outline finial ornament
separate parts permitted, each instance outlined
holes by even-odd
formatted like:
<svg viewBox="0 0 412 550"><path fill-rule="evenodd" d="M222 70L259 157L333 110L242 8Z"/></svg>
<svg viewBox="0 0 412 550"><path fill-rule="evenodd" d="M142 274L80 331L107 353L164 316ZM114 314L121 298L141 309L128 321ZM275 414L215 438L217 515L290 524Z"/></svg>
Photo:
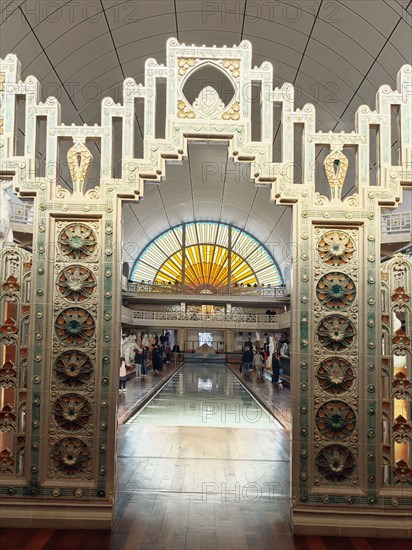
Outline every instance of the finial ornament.
<svg viewBox="0 0 412 550"><path fill-rule="evenodd" d="M348 167L348 159L339 149L335 149L325 158L324 163L325 169L328 181L331 191L331 197L332 201L341 201L341 193Z"/></svg>
<svg viewBox="0 0 412 550"><path fill-rule="evenodd" d="M80 138L74 139L74 145L68 150L67 156L68 164L73 184L73 193L84 193L84 186L90 165L93 158L91 153L84 143L84 139Z"/></svg>

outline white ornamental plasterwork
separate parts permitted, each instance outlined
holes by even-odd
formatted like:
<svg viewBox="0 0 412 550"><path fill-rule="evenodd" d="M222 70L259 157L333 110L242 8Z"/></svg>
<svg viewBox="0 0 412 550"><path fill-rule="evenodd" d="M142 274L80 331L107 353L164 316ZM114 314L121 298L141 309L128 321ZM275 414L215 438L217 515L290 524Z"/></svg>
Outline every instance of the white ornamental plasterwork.
<svg viewBox="0 0 412 550"><path fill-rule="evenodd" d="M199 95L194 102L193 105L194 109L201 117L211 119L218 118L219 114L224 110L225 106L219 95L214 88L210 86L206 86L206 87L202 89Z"/></svg>
<svg viewBox="0 0 412 550"><path fill-rule="evenodd" d="M40 83L32 75L22 81L19 59L10 53L0 64L5 84L0 87L3 127L0 137L0 170L13 177L14 190L22 197L36 197L38 224L34 229L33 286L32 342L29 350L30 382L33 394L28 495L38 498L60 495L60 488L42 485L43 478L64 480L68 499L89 497L110 506L113 501L118 369L111 368L119 355L115 340L120 322L120 309L113 293L119 290L120 261L115 244L121 240L118 200L139 200L144 194L145 181L160 182L166 175L166 161L180 161L186 156L189 139L220 140L229 143L229 155L237 162L249 162L251 179L258 185L269 187L272 202L293 206L294 236L299 244L294 270L292 324L294 376L292 380L293 399L301 412L293 426L292 513L309 503L316 509L323 503L332 511L334 503L388 506L381 495L379 484L382 406L378 401L380 377L380 323L377 313L380 301L379 238L381 207L393 207L402 202L403 187L412 185L412 68L407 64L399 70L395 91L384 85L378 90L375 109L362 105L356 112L353 132L316 132L316 109L310 103L296 109L293 84L275 85L271 63L252 66L252 46L247 40L234 47L210 47L180 44L174 37L167 41L165 65L151 58L146 61L143 85L128 77L123 86L123 99L120 104L107 97L101 103L101 124L70 127L62 122L60 103L53 97L40 102ZM234 98L225 106L215 93L196 109L184 97L185 83L204 66L219 70L234 87ZM73 190L59 188L59 142L64 138L74 141L70 156ZM19 156L15 147L16 96L26 96L25 153ZM330 188L330 198L316 193L316 149L320 145L330 152L325 165ZM87 166L90 161L86 140L100 141L99 187L88 191ZM356 148L356 194L340 199L347 166L345 147ZM159 79L166 83L166 109L164 138L156 139L156 84ZM255 84L260 85L260 140L252 141L252 103L243 92ZM137 100L144 103L144 158L135 158L134 124ZM46 176L37 173L38 116L45 117L48 129L45 151ZM112 177L114 118L122 122L120 176ZM369 177L371 127L379 132L377 181L372 186ZM301 181L294 181L295 124L303 127ZM392 166L392 106L398 106L399 163ZM277 122L281 125L282 145L280 162L273 162L272 147ZM411 424L408 419L399 419L394 429L403 441ZM67 285L87 281L80 291L72 292L73 303L65 305ZM404 483L408 474L404 463L394 470L395 482ZM59 311L53 309L49 282L62 283L56 294ZM88 294L94 277L99 277L99 303ZM358 441L365 441L366 464L359 462ZM14 323L5 326L6 338L15 344ZM83 410L80 428L66 417ZM90 482L90 493L75 485L77 479ZM398 495L390 506L408 506L406 499ZM53 424L56 438L48 444L46 435ZM398 334L397 350L405 347L405 335ZM281 107L281 121L274 120L274 105ZM362 358L362 384L356 379ZM49 385L51 365L55 365L54 378ZM52 318L53 346L48 340ZM87 435L92 422L95 429L94 437ZM324 490L321 504L315 489ZM8 451L2 458L6 465L10 459ZM102 266L99 272L93 270L92 265ZM338 376L344 370L345 380Z"/></svg>

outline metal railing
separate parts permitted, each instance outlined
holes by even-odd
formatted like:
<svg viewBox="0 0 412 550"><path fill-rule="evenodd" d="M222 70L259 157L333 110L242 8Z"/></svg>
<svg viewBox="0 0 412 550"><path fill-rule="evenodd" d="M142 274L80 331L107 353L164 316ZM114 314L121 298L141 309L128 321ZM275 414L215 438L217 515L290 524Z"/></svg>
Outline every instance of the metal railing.
<svg viewBox="0 0 412 550"><path fill-rule="evenodd" d="M197 324L202 323L216 323L216 326L230 324L238 326L246 325L252 328L265 326L273 328L285 328L291 325L291 313L290 311L276 315L246 314L216 313L197 313L177 311L175 312L144 311L132 310L122 305L122 319L137 325L139 321L149 321L155 323L158 321L170 323L171 326L180 322Z"/></svg>
<svg viewBox="0 0 412 550"><path fill-rule="evenodd" d="M230 286L214 287L210 286L204 287L193 287L188 285L176 284L159 284L130 282L124 277L122 287L124 291L137 294L160 294L193 295L197 295L240 296L261 296L282 298L290 294L290 288L289 284L277 287L259 286Z"/></svg>

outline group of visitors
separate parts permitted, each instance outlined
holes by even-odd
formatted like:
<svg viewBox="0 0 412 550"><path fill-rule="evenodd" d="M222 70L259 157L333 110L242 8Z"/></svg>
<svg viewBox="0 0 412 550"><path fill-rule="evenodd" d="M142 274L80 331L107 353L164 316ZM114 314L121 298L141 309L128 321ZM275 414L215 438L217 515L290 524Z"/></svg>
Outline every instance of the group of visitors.
<svg viewBox="0 0 412 550"><path fill-rule="evenodd" d="M169 333L166 333L165 338L162 335L159 343L159 339L156 334L153 343L150 347L146 345L136 346L134 357L134 362L138 374L145 378L147 377L150 358L154 375L158 376L163 367L164 363L170 363L171 356L180 352L179 344L176 342L173 347L172 353L169 346ZM121 356L120 360L119 383L119 393L127 392L126 385L127 375L126 362L125 358Z"/></svg>
<svg viewBox="0 0 412 550"><path fill-rule="evenodd" d="M252 381L251 372L254 367L257 373L257 381L264 382L265 378L264 376L265 368L267 364L268 354L265 348L263 347L254 351L252 346L246 344L242 356L240 372L243 372L244 379ZM280 384L279 376L281 367L280 357L280 353L275 349L271 357L272 377L272 384L276 385Z"/></svg>
<svg viewBox="0 0 412 550"><path fill-rule="evenodd" d="M144 378L145 377L147 376L147 372L149 360L149 347L145 345L141 348L136 349L135 355L135 359L136 369L140 369L141 374ZM152 352L152 362L153 360L153 350Z"/></svg>

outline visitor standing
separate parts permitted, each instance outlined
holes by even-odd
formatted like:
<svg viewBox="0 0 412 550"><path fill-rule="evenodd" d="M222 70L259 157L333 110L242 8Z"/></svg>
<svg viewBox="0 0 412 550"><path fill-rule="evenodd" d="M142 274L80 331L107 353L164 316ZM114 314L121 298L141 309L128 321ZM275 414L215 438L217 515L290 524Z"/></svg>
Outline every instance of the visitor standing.
<svg viewBox="0 0 412 550"><path fill-rule="evenodd" d="M244 378L245 378L250 381L251 381L251 377L250 370L252 366L253 357L253 353L250 347L245 347L242 357L242 361L244 373Z"/></svg>
<svg viewBox="0 0 412 550"><path fill-rule="evenodd" d="M278 352L274 351L272 355L272 384L279 385L279 374L281 366L280 359L280 355Z"/></svg>
<svg viewBox="0 0 412 550"><path fill-rule="evenodd" d="M125 358L121 356L120 360L119 381L119 393L121 393L127 391L126 386L126 381L127 373L126 369Z"/></svg>
<svg viewBox="0 0 412 550"><path fill-rule="evenodd" d="M143 351L139 346L136 350L135 354L135 358L136 370L138 377L141 373L143 376L143 366L142 368L143 362Z"/></svg>
<svg viewBox="0 0 412 550"><path fill-rule="evenodd" d="M163 349L156 345L155 345L152 352L152 359L154 375L155 374L157 375L162 368L163 366Z"/></svg>
<svg viewBox="0 0 412 550"><path fill-rule="evenodd" d="M257 380L263 382L263 358L260 352L256 351L253 357L253 365L256 369L257 375Z"/></svg>
<svg viewBox="0 0 412 550"><path fill-rule="evenodd" d="M143 346L142 355L142 366L141 368L142 376L146 377L147 375L148 363L149 357L149 350L147 346Z"/></svg>

